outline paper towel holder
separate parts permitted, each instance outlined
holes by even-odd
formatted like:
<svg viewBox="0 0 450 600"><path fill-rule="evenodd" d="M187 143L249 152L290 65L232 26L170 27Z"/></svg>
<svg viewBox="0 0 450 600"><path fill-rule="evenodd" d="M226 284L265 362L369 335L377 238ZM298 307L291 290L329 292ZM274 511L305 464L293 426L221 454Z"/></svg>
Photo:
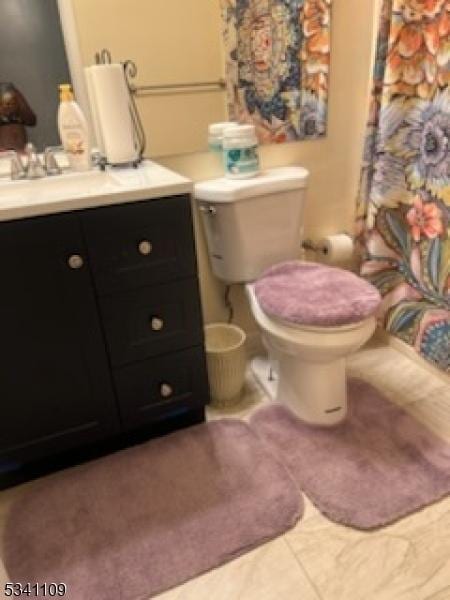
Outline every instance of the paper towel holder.
<svg viewBox="0 0 450 600"><path fill-rule="evenodd" d="M122 64L125 82L127 87L129 98L129 108L138 154L137 158L130 163L135 169L142 162L144 153L146 146L146 140L145 131L142 122L133 94L133 85L130 81L137 76L138 69L134 61L130 60L125 60ZM95 52L95 62L97 65L104 64L112 64L112 54L108 49L104 48L99 52ZM100 155L96 162L101 169L105 170L108 165L113 166L117 166L107 161L105 156Z"/></svg>

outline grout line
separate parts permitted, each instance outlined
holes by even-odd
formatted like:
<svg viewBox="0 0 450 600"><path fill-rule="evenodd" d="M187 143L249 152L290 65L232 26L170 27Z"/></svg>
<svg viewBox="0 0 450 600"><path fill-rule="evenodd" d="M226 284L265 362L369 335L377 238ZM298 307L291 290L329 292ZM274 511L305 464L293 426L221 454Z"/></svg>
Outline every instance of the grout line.
<svg viewBox="0 0 450 600"><path fill-rule="evenodd" d="M314 580L312 579L307 570L294 550L289 542L288 538L286 534L284 534L283 539L298 565L300 570L310 584L314 591L318 599L319 600L326 600L319 591L319 590Z"/></svg>

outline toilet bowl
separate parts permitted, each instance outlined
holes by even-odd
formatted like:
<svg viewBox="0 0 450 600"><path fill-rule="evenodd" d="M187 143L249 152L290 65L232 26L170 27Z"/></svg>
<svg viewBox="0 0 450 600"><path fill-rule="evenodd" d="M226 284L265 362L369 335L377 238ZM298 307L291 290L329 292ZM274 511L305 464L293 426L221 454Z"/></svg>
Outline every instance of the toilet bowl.
<svg viewBox="0 0 450 600"><path fill-rule="evenodd" d="M301 419L311 424L320 425L335 425L345 418L347 410L346 369L346 357L357 350L369 340L376 328L376 319L372 316L359 322L338 326L317 327L289 323L269 316L263 311L256 297L253 284L246 284L246 291L253 315L261 331L269 355L268 360L254 359L254 371L266 391L275 401L285 404Z"/></svg>

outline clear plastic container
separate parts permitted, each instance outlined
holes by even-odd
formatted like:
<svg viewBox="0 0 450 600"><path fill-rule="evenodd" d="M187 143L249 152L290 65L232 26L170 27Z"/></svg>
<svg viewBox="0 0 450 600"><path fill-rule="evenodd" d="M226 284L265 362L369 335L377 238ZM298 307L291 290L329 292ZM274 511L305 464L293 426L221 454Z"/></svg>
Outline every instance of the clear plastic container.
<svg viewBox="0 0 450 600"><path fill-rule="evenodd" d="M260 166L258 148L258 142L254 125L234 125L236 126L225 128L223 135L223 157L225 176L232 179L243 179L255 176L260 172Z"/></svg>
<svg viewBox="0 0 450 600"><path fill-rule="evenodd" d="M208 132L208 141L209 149L214 152L221 154L223 150L223 139L224 131L231 126L235 126L238 125L234 122L220 122L209 125Z"/></svg>

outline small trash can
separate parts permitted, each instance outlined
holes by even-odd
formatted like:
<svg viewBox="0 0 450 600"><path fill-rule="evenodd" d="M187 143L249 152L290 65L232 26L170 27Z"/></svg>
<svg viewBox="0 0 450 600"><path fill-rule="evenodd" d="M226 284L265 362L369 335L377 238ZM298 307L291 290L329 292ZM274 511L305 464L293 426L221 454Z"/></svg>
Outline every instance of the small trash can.
<svg viewBox="0 0 450 600"><path fill-rule="evenodd" d="M239 401L245 379L246 363L246 355L245 348L246 334L242 329L232 324L220 323L214 323L205 326L205 341L207 364L212 400L213 405L224 408L235 404Z"/></svg>

